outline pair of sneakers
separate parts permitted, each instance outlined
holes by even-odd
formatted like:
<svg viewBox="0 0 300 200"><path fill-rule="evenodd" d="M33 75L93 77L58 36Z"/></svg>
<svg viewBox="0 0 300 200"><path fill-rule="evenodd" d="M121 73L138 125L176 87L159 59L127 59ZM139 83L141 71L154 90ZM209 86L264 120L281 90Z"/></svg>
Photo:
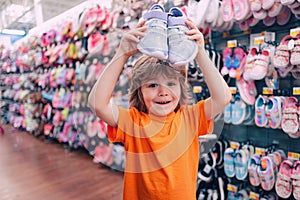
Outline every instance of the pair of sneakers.
<svg viewBox="0 0 300 200"><path fill-rule="evenodd" d="M178 7L174 7L170 9L169 13L166 13L164 8L158 4L154 4L151 8L143 17L146 21L147 30L145 35L140 41L137 46L139 51L147 55L155 57L162 60L167 60L175 68L180 66L185 65L194 59L198 51L198 47L195 41L189 40L185 32L189 29L185 23L187 18L184 12Z"/></svg>

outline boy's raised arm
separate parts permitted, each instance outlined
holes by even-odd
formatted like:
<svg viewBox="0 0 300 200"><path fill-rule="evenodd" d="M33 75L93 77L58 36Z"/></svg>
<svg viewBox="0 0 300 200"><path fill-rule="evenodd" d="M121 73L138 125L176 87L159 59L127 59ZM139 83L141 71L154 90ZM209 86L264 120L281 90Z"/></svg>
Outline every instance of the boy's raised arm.
<svg viewBox="0 0 300 200"><path fill-rule="evenodd" d="M210 97L206 100L204 105L206 117L208 119L213 119L218 113L223 112L225 106L229 103L231 99L231 95L230 90L227 84L207 54L204 45L204 41L202 33L198 29L189 19L186 23L191 29L187 31L187 34L190 35L190 39L196 40L198 47L198 53L196 57L197 64L198 64L203 74L210 93Z"/></svg>
<svg viewBox="0 0 300 200"><path fill-rule="evenodd" d="M135 29L129 31L125 33L121 40L119 47L115 55L105 69L93 87L89 95L88 102L90 108L97 116L108 124L114 127L117 126L118 118L118 111L117 106L111 103L110 102L111 97L119 76L123 69L124 65L127 61L129 57L139 52L138 51L136 46L139 41L139 37L143 37L146 29L144 25L145 22L140 22Z"/></svg>

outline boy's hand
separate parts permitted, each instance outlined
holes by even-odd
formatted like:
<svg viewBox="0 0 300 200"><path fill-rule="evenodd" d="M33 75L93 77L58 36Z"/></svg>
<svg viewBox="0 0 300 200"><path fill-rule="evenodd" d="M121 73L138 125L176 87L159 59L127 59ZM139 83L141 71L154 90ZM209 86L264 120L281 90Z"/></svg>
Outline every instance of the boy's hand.
<svg viewBox="0 0 300 200"><path fill-rule="evenodd" d="M190 29L186 31L187 36L188 34L188 39L193 40L195 40L197 44L199 49L198 51L203 50L205 50L204 37L203 35L192 21L188 19L186 22L186 24Z"/></svg>
<svg viewBox="0 0 300 200"><path fill-rule="evenodd" d="M124 35L121 40L118 51L118 55L123 56L129 57L139 52L137 48L137 44L140 40L140 37L143 37L145 32L147 28L145 25L144 27L145 21L139 22L135 29L130 30L124 34Z"/></svg>

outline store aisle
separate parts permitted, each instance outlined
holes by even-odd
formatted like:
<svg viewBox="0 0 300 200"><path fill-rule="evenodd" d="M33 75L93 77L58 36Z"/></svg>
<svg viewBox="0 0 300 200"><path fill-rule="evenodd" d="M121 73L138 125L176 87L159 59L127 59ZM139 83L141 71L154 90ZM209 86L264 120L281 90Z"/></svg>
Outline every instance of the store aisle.
<svg viewBox="0 0 300 200"><path fill-rule="evenodd" d="M122 180L123 176L121 172L115 172L98 164L92 163L92 157L85 152L77 151L70 152L59 143L51 142L47 142L43 139L38 139L26 132L17 131L9 125L4 125L6 133L0 136L0 199L3 200L92 200L120 200L122 191Z"/></svg>

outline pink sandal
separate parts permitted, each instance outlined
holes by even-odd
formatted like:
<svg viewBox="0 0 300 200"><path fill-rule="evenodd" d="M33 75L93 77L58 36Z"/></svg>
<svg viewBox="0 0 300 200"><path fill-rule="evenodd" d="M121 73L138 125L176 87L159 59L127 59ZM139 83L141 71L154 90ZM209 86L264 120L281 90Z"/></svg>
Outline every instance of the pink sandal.
<svg viewBox="0 0 300 200"><path fill-rule="evenodd" d="M295 161L292 169L291 172L292 183L293 195L295 199L300 199L300 161L298 160L296 161Z"/></svg>
<svg viewBox="0 0 300 200"><path fill-rule="evenodd" d="M289 49L288 46L288 42L291 38L292 40L292 36L288 35L283 38L282 39L279 46L277 46L275 53L274 62L274 66L278 68L287 68L290 63L289 59L290 55Z"/></svg>
<svg viewBox="0 0 300 200"><path fill-rule="evenodd" d="M294 43L294 47L291 51L290 62L292 65L300 65L300 34L298 35L297 35L295 39L296 39Z"/></svg>
<svg viewBox="0 0 300 200"><path fill-rule="evenodd" d="M281 125L282 129L285 133L289 134L289 136L293 138L297 138L299 137L297 134L299 125L298 116L297 114L298 110L297 104L298 102L297 98L291 96L287 98L286 99L284 103L283 113Z"/></svg>
<svg viewBox="0 0 300 200"><path fill-rule="evenodd" d="M277 193L279 197L284 198L289 198L292 192L291 177L291 175L293 164L290 160L284 160L280 165L279 173L277 174L277 178L275 186L276 193Z"/></svg>

